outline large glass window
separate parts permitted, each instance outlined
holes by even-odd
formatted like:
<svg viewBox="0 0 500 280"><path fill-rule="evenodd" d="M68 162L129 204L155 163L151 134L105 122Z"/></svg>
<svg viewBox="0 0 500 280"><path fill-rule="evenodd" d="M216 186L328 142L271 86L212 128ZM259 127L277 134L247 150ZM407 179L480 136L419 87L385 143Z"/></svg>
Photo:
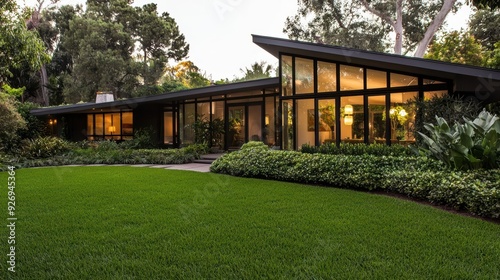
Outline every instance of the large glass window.
<svg viewBox="0 0 500 280"><path fill-rule="evenodd" d="M398 143L406 145L415 141L414 132L414 125L415 121L416 109L415 102L412 102L417 99L418 93L416 92L406 92L402 93L391 93L391 106L389 112L390 116L391 138L391 143Z"/></svg>
<svg viewBox="0 0 500 280"><path fill-rule="evenodd" d="M386 111L386 95L381 95L379 96L369 96L368 99L369 121L369 143L379 143L386 144L386 117L385 119Z"/></svg>
<svg viewBox="0 0 500 280"><path fill-rule="evenodd" d="M164 125L164 144L174 144L174 123L173 112L169 111L171 112L164 112L164 121L163 119Z"/></svg>
<svg viewBox="0 0 500 280"><path fill-rule="evenodd" d="M210 102L200 102L198 103L197 104L197 117L203 119L209 119L210 117Z"/></svg>
<svg viewBox="0 0 500 280"><path fill-rule="evenodd" d="M335 129L336 125L335 106L335 99L325 99L318 101L318 119L319 141L320 144L329 143L335 143Z"/></svg>
<svg viewBox="0 0 500 280"><path fill-rule="evenodd" d="M285 96L291 96L292 94L292 57L290 56L282 56L281 62L282 82L282 95Z"/></svg>
<svg viewBox="0 0 500 280"><path fill-rule="evenodd" d="M296 127L297 143L297 147L300 148L304 144L315 145L315 118L314 99L302 99L296 101L296 111L297 119Z"/></svg>
<svg viewBox="0 0 500 280"><path fill-rule="evenodd" d="M116 112L112 113L88 114L87 117L87 140L100 140L104 139L121 140L128 140L132 139L133 131L133 127L132 112Z"/></svg>
<svg viewBox="0 0 500 280"><path fill-rule="evenodd" d="M185 104L184 106L183 117L183 126L182 128L183 132L181 142L185 145L194 143L195 137L194 128L194 124L196 119L195 112L195 106L194 102L189 104Z"/></svg>
<svg viewBox="0 0 500 280"><path fill-rule="evenodd" d="M333 92L337 91L337 81L336 72L337 74L336 68L336 64L334 63L330 63L319 61L317 65L318 87L318 92L322 93L323 92Z"/></svg>
<svg viewBox="0 0 500 280"><path fill-rule="evenodd" d="M383 71L379 71L370 69L367 69L367 89L386 88L387 86L387 72Z"/></svg>
<svg viewBox="0 0 500 280"><path fill-rule="evenodd" d="M342 91L349 90L361 90L365 87L364 86L363 68L343 65L341 65L340 68L340 88Z"/></svg>
<svg viewBox="0 0 500 280"><path fill-rule="evenodd" d="M299 58L295 58L295 80L296 92L297 94L314 93L314 69L313 71L314 66L313 61L309 59Z"/></svg>
<svg viewBox="0 0 500 280"><path fill-rule="evenodd" d="M364 109L363 96L349 96L347 97L341 97L341 113L342 117L341 122L341 138L342 142L351 143L364 143Z"/></svg>
<svg viewBox="0 0 500 280"><path fill-rule="evenodd" d="M414 86L418 85L418 78L413 76L404 75L400 74L392 73L390 75L390 86L393 87L401 87Z"/></svg>
<svg viewBox="0 0 500 280"><path fill-rule="evenodd" d="M293 113L293 101L291 100L285 100L282 104L282 123L283 131L282 129L283 137L283 149L288 150L293 150L294 148L294 139L293 118L294 118Z"/></svg>
<svg viewBox="0 0 500 280"><path fill-rule="evenodd" d="M212 133L212 146L215 147L223 148L224 146L224 133L225 129L224 122L224 101L215 101L211 103L212 105L211 109L212 117L212 123L213 129L211 133Z"/></svg>
<svg viewBox="0 0 500 280"><path fill-rule="evenodd" d="M264 135L264 143L268 145L273 146L276 144L275 141L275 125L276 121L275 110L275 97L266 97L265 108L265 120L264 126L265 124Z"/></svg>

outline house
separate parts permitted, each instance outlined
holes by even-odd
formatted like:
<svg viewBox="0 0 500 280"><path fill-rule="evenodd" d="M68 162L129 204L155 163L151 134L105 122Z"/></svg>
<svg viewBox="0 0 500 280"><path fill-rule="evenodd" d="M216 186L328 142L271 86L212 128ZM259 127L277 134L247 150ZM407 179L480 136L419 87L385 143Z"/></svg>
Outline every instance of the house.
<svg viewBox="0 0 500 280"><path fill-rule="evenodd" d="M417 110L408 101L417 98L427 98L449 94L475 99L486 104L500 100L500 71L490 69L403 56L381 53L253 35L253 42L279 59L279 77L231 84L213 86L125 100L107 101L105 93L98 93L97 102L38 109L33 110L32 114L46 117L57 135L63 133L70 141L111 139L119 141L132 139L135 131L150 127L154 137L164 146L177 147L195 142L194 126L197 119L223 122L224 134L220 141L222 149L236 148L251 140L259 140L271 146L278 146L284 149L298 149L303 144L319 145L323 143L411 143L415 140L412 128Z"/></svg>

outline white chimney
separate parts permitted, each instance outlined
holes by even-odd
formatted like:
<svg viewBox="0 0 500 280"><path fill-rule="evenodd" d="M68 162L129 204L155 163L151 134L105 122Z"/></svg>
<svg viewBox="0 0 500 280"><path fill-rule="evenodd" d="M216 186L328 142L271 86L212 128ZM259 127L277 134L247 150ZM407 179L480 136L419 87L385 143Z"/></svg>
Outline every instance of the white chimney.
<svg viewBox="0 0 500 280"><path fill-rule="evenodd" d="M112 92L110 91L98 91L96 95L96 101L95 103L111 102L114 101L114 96Z"/></svg>

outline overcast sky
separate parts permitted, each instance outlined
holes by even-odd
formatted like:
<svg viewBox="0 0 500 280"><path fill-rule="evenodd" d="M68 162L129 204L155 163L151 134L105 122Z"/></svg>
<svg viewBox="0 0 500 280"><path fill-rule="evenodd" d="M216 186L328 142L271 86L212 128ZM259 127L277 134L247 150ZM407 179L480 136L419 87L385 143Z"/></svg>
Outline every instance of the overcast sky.
<svg viewBox="0 0 500 280"><path fill-rule="evenodd" d="M213 80L227 78L231 79L237 76L241 76L241 68L249 67L253 63L257 61L265 61L277 67L277 59L270 55L252 42L251 34L288 38L282 31L287 16L294 15L297 9L297 0L162 0L135 0L134 5L142 6L147 3L156 2L160 12L167 11L176 21L190 46L189 60L193 62ZM463 11L460 15L453 17L451 26L460 28L466 24L469 11ZM61 5L83 3L86 0L61 0ZM33 5L36 0L17 0L19 4Z"/></svg>

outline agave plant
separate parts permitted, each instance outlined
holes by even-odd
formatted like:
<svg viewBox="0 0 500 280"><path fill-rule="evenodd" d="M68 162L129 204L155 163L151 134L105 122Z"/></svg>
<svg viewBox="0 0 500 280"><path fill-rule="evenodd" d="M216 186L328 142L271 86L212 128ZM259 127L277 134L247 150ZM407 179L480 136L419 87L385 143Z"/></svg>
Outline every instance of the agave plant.
<svg viewBox="0 0 500 280"><path fill-rule="evenodd" d="M462 170L483 168L490 169L500 167L500 119L495 115L483 110L476 119L472 121L466 118L464 124L455 123L451 128L444 118L436 117L437 124L425 124L424 127L428 131L428 135L419 132L422 138L422 142L418 148L420 152L442 161L448 166Z"/></svg>

